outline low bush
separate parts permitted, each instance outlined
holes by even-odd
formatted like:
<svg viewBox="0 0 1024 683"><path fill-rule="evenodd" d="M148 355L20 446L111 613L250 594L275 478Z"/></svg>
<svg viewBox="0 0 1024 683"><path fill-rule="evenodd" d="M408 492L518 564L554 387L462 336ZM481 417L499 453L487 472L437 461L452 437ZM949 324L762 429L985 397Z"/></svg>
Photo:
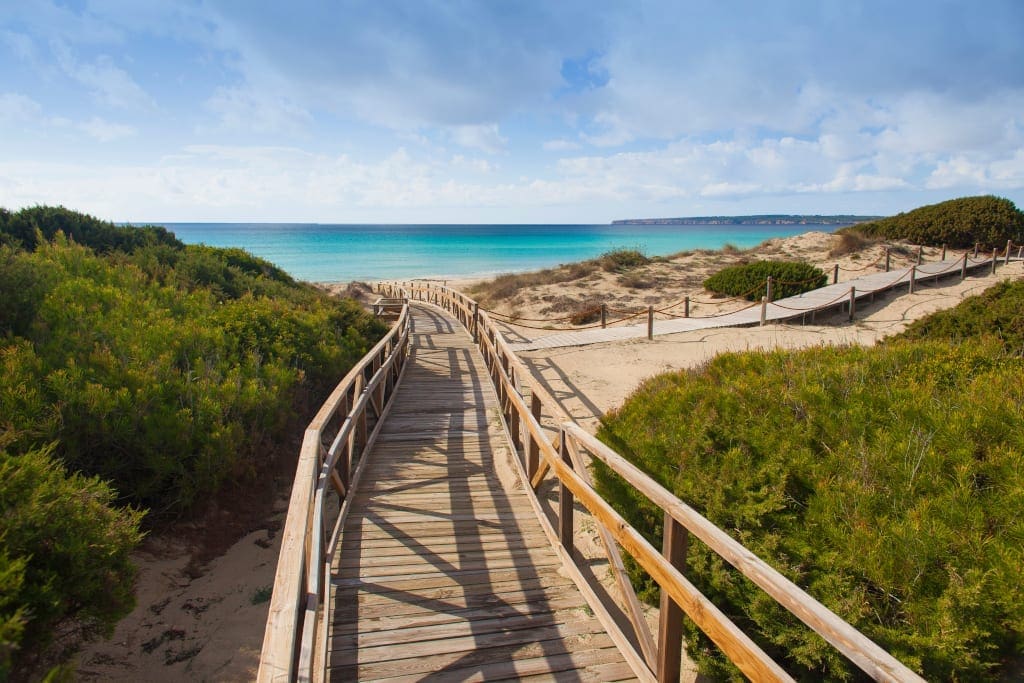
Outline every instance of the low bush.
<svg viewBox="0 0 1024 683"><path fill-rule="evenodd" d="M1008 239L1018 244L1024 241L1024 214L1010 200L989 195L960 198L922 207L890 217L846 228L839 232L859 232L869 237L907 240L915 244L935 246L947 245L954 248L969 248L978 243L987 248L1004 247Z"/></svg>
<svg viewBox="0 0 1024 683"><path fill-rule="evenodd" d="M607 272L620 272L650 263L650 259L637 249L615 249L607 252L601 255L597 260L603 270Z"/></svg>
<svg viewBox="0 0 1024 683"><path fill-rule="evenodd" d="M855 254L870 245L877 241L854 229L850 229L836 234L834 242L829 252L830 258L835 258L851 254Z"/></svg>
<svg viewBox="0 0 1024 683"><path fill-rule="evenodd" d="M599 305L585 304L574 312L570 318L570 324L578 326L591 324L600 320L602 307Z"/></svg>
<svg viewBox="0 0 1024 683"><path fill-rule="evenodd" d="M138 540L142 513L115 506L127 503L149 510L144 523L153 529L216 495L225 482L251 483L294 445L296 407L315 405L387 329L352 301L335 299L240 250L185 246L161 229L123 228L60 208L39 207L15 213L0 211L0 668L0 680L43 676L37 665L83 638L105 632L131 605L132 571L126 555Z"/></svg>
<svg viewBox="0 0 1024 683"><path fill-rule="evenodd" d="M967 298L954 309L938 312L914 322L899 336L904 339L941 339L957 344L970 339L988 336L996 338L1001 342L1007 354L1018 358L1024 356L1024 279L998 283L980 295Z"/></svg>
<svg viewBox="0 0 1024 683"><path fill-rule="evenodd" d="M52 457L50 448L29 450L17 456L0 449L0 537L3 541L0 565L0 680L14 672L18 678L33 677L31 672L39 667L38 659L53 646L59 648L64 644L52 642L59 625L63 636L85 637L109 634L117 620L132 610L135 572L128 555L141 538L138 528L142 513L115 505L115 491L98 479L68 473Z"/></svg>
<svg viewBox="0 0 1024 683"><path fill-rule="evenodd" d="M502 274L490 280L478 283L467 290L470 295L475 297L482 306L487 306L513 298L522 288L576 281L594 273L598 268L597 260L589 260L532 272Z"/></svg>
<svg viewBox="0 0 1024 683"><path fill-rule="evenodd" d="M50 242L59 232L78 244L89 247L99 253L107 253L116 251L131 252L145 246L165 245L178 249L184 246L171 232L160 226L125 227L62 207L35 206L12 213L6 210L0 213L0 242L20 246L28 250L33 250L42 243Z"/></svg>
<svg viewBox="0 0 1024 683"><path fill-rule="evenodd" d="M721 355L700 370L653 377L601 424L599 437L857 628L929 680L997 680L1024 646L1024 480L1019 453L1024 452L1024 384L1019 342L1021 283L1012 283L910 328L905 337L874 348L824 348L797 352L743 353ZM688 579L800 680L845 680L857 677L854 666L699 542L692 544L688 556ZM660 544L662 513L605 467L595 467L596 486L654 544ZM705 637L688 623L688 651L706 674L735 678L737 674ZM657 595L637 572L635 578L655 600Z"/></svg>
<svg viewBox="0 0 1024 683"><path fill-rule="evenodd" d="M792 296L824 286L828 279L823 271L809 264L801 262L773 261L756 261L751 263L724 268L706 279L703 284L706 289L717 294L736 297L743 297L751 301L759 300L766 294L767 278L773 277L773 300Z"/></svg>

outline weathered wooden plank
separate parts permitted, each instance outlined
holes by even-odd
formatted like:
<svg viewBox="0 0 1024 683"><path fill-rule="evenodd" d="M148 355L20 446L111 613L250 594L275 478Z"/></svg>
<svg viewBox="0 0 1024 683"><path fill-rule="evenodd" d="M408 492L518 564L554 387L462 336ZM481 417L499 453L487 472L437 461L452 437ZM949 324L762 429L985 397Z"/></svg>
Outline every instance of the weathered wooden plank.
<svg viewBox="0 0 1024 683"><path fill-rule="evenodd" d="M538 613L555 609L585 606L585 601L576 591L559 589L552 598L552 586L518 583L504 586L477 586L475 592L468 591L460 595L452 596L452 588L435 589L429 593L437 597L424 598L425 591L415 595L416 602L408 602L409 596L403 593L391 593L384 595L367 594L349 610L353 615L358 614L358 620L335 621L334 634L387 630L394 619L407 618L412 626L497 616L514 613ZM445 611L437 611L436 604L439 599L446 603ZM558 589L572 584L562 583Z"/></svg>
<svg viewBox="0 0 1024 683"><path fill-rule="evenodd" d="M450 670L455 678L484 678L547 675L579 670L576 680L596 680L601 677L586 668L600 665L602 672L622 672L623 660L571 581L563 574L561 558L554 552L523 489L509 491L495 469L498 462L512 453L495 409L499 405L481 358L459 325L448 324L446 333L427 328L441 317L434 311L429 321L417 314L413 318L414 337L422 346L413 352L406 369L403 392L397 396L370 455L362 485L354 495L335 560L332 584L335 601L330 639L331 679L368 680L382 676L445 677Z"/></svg>
<svg viewBox="0 0 1024 683"><path fill-rule="evenodd" d="M521 658L495 661L467 667L449 667L431 676L433 681L538 680L593 681L604 683L608 681L629 680L634 678L628 666L620 661L615 661L618 657L618 651L612 647L572 653L530 658ZM406 683L423 680L420 674L371 679L383 683Z"/></svg>

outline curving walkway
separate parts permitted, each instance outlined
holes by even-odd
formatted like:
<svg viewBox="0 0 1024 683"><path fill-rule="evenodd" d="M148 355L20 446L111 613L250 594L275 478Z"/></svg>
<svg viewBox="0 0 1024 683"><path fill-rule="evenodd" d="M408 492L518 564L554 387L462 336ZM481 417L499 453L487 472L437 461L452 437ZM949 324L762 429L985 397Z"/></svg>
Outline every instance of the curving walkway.
<svg viewBox="0 0 1024 683"><path fill-rule="evenodd" d="M849 302L852 287L856 301L901 286L910 287L911 279L915 284L928 280L960 275L965 266L964 258L920 264L913 269L876 273L826 286L800 295L777 300L765 306L765 323L780 322L839 307ZM646 337L648 333L647 321L640 324L563 332L541 336L528 341L509 344L510 349L517 352L585 345ZM741 310L712 317L675 318L668 320L657 320L654 326L654 335L663 335L715 328L760 325L762 312L760 304L753 304ZM984 268L991 268L992 258L967 259L965 268L968 272Z"/></svg>
<svg viewBox="0 0 1024 683"><path fill-rule="evenodd" d="M328 668L331 680L491 680L535 677L604 681L633 679L631 670L570 579L561 570L561 563L514 474L499 473L510 452L495 394L482 359L461 324L433 307L413 306L414 349L402 385L372 451L347 519L332 573L333 595Z"/></svg>

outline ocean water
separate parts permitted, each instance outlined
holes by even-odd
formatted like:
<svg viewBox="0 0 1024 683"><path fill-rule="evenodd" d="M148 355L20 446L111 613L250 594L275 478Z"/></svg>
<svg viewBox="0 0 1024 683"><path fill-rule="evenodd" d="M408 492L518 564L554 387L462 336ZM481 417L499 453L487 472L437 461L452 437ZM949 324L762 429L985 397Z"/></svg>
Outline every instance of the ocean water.
<svg viewBox="0 0 1024 683"><path fill-rule="evenodd" d="M837 225L364 225L234 223L162 223L185 243L224 247L240 247L279 266L294 277L308 281L331 282L428 277L473 277L537 269L592 258L612 249L635 248L650 256L660 256L697 248L718 249L728 244L743 248L755 246L768 238L794 235L813 230L832 232Z"/></svg>

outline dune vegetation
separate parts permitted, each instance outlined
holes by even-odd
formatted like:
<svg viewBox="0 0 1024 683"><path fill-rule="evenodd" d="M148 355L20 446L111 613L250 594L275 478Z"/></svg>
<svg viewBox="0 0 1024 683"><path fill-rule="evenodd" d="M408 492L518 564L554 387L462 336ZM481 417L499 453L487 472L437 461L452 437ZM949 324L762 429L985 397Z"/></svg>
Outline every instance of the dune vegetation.
<svg viewBox="0 0 1024 683"><path fill-rule="evenodd" d="M822 287L827 283L827 275L820 269L807 263L790 261L763 260L724 268L706 279L703 284L707 290L725 296L741 297L751 301L760 300L767 292L767 280L770 276L773 281L772 299L778 299L796 295Z"/></svg>
<svg viewBox="0 0 1024 683"><path fill-rule="evenodd" d="M752 352L721 355L699 370L655 376L602 422L600 437L839 615L930 680L998 680L1024 648L1024 431L1024 362L1022 358L1024 281L1000 285L952 310L920 320L899 337L873 348L822 348L792 352ZM774 657L804 680L845 680L857 677L853 665L700 543L691 543L687 576ZM660 544L662 514L609 471L599 466L595 476L601 492L655 544ZM688 625L689 652L706 674L739 676L702 634ZM638 571L636 577L656 599L656 591Z"/></svg>
<svg viewBox="0 0 1024 683"><path fill-rule="evenodd" d="M874 238L906 240L914 244L933 246L947 245L952 248L970 248L978 244L985 250L1004 247L1008 239L1019 245L1024 241L1024 214L1008 199L987 195L954 199L926 206L875 221L859 224L842 229L841 233L857 233Z"/></svg>
<svg viewBox="0 0 1024 683"><path fill-rule="evenodd" d="M60 650L80 638L105 633L132 607L133 568L127 557L143 533L191 511L227 486L242 484L267 471L294 440L297 408L314 405L386 329L351 301L332 298L241 250L184 245L162 227L126 228L58 207L36 207L13 213L0 210L0 468L0 537L4 540L0 564L0 677L39 674L40 662L60 661Z"/></svg>

